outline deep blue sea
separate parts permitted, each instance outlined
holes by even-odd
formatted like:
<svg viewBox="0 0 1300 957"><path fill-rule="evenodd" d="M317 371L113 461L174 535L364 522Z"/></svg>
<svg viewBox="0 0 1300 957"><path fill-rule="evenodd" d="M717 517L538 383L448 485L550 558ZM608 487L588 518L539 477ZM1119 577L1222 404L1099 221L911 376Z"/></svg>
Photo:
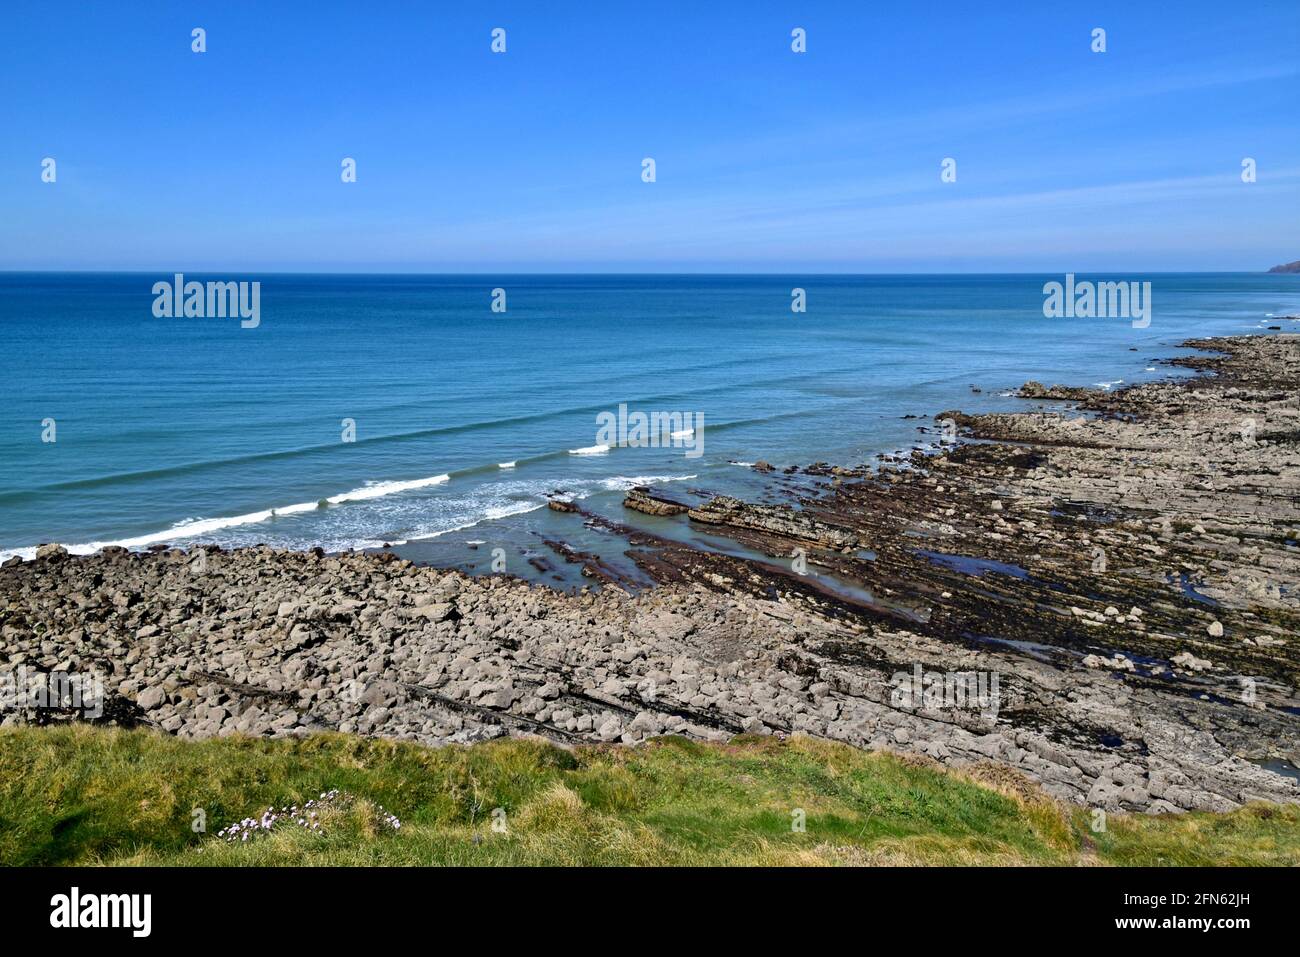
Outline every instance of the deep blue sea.
<svg viewBox="0 0 1300 957"><path fill-rule="evenodd" d="M1002 393L1028 380L1114 386L1177 373L1153 364L1185 337L1263 331L1278 316L1300 313L1300 276L1253 274L1143 275L1152 282L1152 322L1140 330L1124 319L1045 319L1043 284L1056 276L440 276L186 275L187 280L260 280L260 325L246 330L237 318L156 318L152 285L171 274L0 274L0 559L50 541L89 550L106 543L253 544L337 550L393 545L410 557L485 571L498 544L520 575L548 538L600 537L574 517L546 510L545 496L557 492L623 521L622 492L633 484L663 481L683 495L759 491L758 477L742 463L856 463L931 440L908 415L1027 407ZM692 447L599 448L597 415L627 410L703 416ZM791 312L791 289L806 289L807 312ZM490 308L497 287L506 290L506 312Z"/></svg>

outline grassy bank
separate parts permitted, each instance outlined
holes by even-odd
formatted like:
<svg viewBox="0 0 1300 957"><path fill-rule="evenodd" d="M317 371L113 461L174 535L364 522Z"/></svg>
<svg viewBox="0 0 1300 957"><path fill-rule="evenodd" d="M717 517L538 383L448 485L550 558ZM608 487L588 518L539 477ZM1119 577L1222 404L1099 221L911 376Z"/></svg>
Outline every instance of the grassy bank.
<svg viewBox="0 0 1300 957"><path fill-rule="evenodd" d="M1110 815L1105 833L1091 831L1087 809L1066 808L996 770L957 775L926 763L819 741L739 738L724 746L664 738L639 748L587 747L570 752L538 741L506 740L470 747L431 749L404 743L327 734L302 740L220 739L192 743L156 733L69 726L0 730L0 864L82 864L250 865L431 864L475 865L1132 864L1300 864L1300 808L1255 805L1227 815L1192 814L1162 817ZM320 832L281 826L249 842L231 845L215 835L229 823L316 797L333 788L357 798L349 806L322 810ZM380 805L403 822L397 831L385 825ZM200 808L207 832L192 829ZM791 828L801 808L806 830Z"/></svg>

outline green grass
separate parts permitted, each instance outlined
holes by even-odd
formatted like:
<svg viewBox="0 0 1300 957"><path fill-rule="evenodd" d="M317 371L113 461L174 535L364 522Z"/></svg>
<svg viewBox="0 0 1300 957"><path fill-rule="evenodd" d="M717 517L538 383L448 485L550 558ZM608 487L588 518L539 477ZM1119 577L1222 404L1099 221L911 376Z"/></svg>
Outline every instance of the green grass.
<svg viewBox="0 0 1300 957"><path fill-rule="evenodd" d="M412 744L331 734L296 740L225 738L193 743L156 733L72 726L0 730L0 864L325 865L707 865L924 864L1300 864L1300 808L1254 805L1227 815L1192 814L1161 817L1111 815L1105 833L1091 832L1087 810L1061 806L1008 772L986 769L960 775L924 761L809 739L738 738L723 746L664 737L641 747L590 746L570 751L534 740L503 740L470 747L427 748ZM284 828L244 845L228 845L215 836L219 829L243 817L258 817L267 807L301 802L335 787L360 799L350 809L325 814L323 834ZM404 824L396 833L381 826L377 804L398 815ZM205 834L191 828L196 807L207 817ZM493 829L495 808L504 809L505 833ZM791 828L796 807L805 813L806 830Z"/></svg>

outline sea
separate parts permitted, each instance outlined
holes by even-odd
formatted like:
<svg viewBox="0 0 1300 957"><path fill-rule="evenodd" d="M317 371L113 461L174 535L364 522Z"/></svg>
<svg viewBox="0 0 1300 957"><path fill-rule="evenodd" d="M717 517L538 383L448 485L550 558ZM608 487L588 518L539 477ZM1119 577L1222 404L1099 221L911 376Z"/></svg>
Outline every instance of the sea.
<svg viewBox="0 0 1300 957"><path fill-rule="evenodd" d="M878 456L935 444L934 413L1019 410L1034 406L1010 394L1027 380L1109 388L1186 373L1163 364L1186 338L1299 329L1300 275L1229 273L1078 276L1075 281L1150 281L1150 319L1045 316L1045 283L1066 281L1064 275L184 275L184 282L258 282L257 325L229 315L167 315L156 307L159 284L175 282L171 273L5 273L0 277L0 561L52 541L82 554L112 543L139 550L163 543L186 548L208 543L338 551L390 548L406 558L475 572L515 574L567 587L584 583L555 542L626 564L626 543L596 522L547 508L549 497L666 536L724 547L680 518L650 518L621 507L627 489L647 484L688 503L719 493L782 501L817 484L783 469L815 462L873 466ZM777 467L769 476L750 467L761 460Z"/></svg>

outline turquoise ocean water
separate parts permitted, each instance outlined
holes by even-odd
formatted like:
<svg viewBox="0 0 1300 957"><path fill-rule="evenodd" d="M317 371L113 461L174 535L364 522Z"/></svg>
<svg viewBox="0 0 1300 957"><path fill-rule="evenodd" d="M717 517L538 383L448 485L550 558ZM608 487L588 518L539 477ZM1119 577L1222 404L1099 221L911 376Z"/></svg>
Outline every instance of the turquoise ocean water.
<svg viewBox="0 0 1300 957"><path fill-rule="evenodd" d="M1042 312L1044 276L430 276L186 275L186 279L261 281L261 322L245 330L235 318L155 318L151 287L170 274L0 274L0 559L51 541L88 550L105 543L254 544L338 550L394 544L409 557L486 570L492 547L505 546L512 562L541 552L546 538L600 537L544 507L547 494L559 492L620 520L622 491L638 482L670 482L683 494L758 493L757 477L740 463L855 463L930 440L911 418L954 407L968 411L1024 408L1026 403L1001 394L1028 379L1111 386L1175 373L1152 363L1186 337L1263 331L1280 316L1300 312L1300 276L1203 274L1084 277L1152 281L1152 322L1140 330L1124 319L1047 319ZM683 446L599 449L597 415L630 410L703 416L695 458ZM793 287L806 289L807 313L790 311ZM506 290L506 312L492 312L492 289ZM355 423L355 441L344 441L346 419Z"/></svg>

